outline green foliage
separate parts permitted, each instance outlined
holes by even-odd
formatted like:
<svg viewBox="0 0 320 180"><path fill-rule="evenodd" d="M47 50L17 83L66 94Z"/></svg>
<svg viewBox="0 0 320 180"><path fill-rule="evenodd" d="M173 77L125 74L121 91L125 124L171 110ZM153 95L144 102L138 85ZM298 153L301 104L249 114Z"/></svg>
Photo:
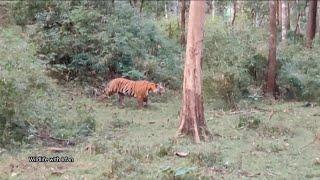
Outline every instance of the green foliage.
<svg viewBox="0 0 320 180"><path fill-rule="evenodd" d="M35 49L32 44L28 46L26 42L19 38L18 33L11 29L5 30L0 29L0 53L3 58L0 64L0 129L0 146L16 145L24 141L33 140L37 134L46 131L53 137L68 138L74 138L80 136L87 136L95 130L95 121L91 114L91 111L86 108L85 103L78 101L68 102L68 97L63 96L54 86L51 80L43 74L42 65L34 59Z"/></svg>
<svg viewBox="0 0 320 180"><path fill-rule="evenodd" d="M205 50L204 55L204 90L207 97L219 99L220 98L224 100L230 107L234 107L236 100L243 96L248 94L248 89L249 85L254 84L258 85L262 84L266 62L265 54L266 50L265 39L267 39L267 33L251 26L247 21L243 20L243 22L236 25L232 29L225 24L220 18L206 20L206 31L204 43Z"/></svg>
<svg viewBox="0 0 320 180"><path fill-rule="evenodd" d="M262 121L258 118L254 116L246 115L242 115L244 116L239 116L239 122L237 126L238 128L242 128L257 129L259 126L261 122Z"/></svg>
<svg viewBox="0 0 320 180"><path fill-rule="evenodd" d="M105 14L105 12L99 9L94 9L89 6L68 6L68 8L57 5L53 12L49 12L43 9L39 9L37 15L37 22L39 26L38 32L34 38L35 42L39 45L38 52L47 56L49 60L48 61L53 71L57 71L70 79L79 78L83 80L97 79L101 81L117 74L130 77L132 79L147 79L166 82L172 87L179 87L179 82L181 71L181 65L179 55L179 49L177 45L163 35L155 24L152 19L147 18L140 15L125 2L120 2L116 4L123 10L110 14ZM47 20L52 18L52 22Z"/></svg>
<svg viewBox="0 0 320 180"><path fill-rule="evenodd" d="M320 69L319 60L320 56L319 45L318 43L314 43L314 49L307 49L300 45L291 45L282 49L279 52L279 61L281 66L278 79L278 83L283 93L284 98L291 99L297 98L301 100L307 100L320 102Z"/></svg>
<svg viewBox="0 0 320 180"><path fill-rule="evenodd" d="M15 23L18 25L24 26L29 24L33 24L36 20L36 15L40 8L41 9L46 9L49 11L50 9L55 7L57 2L56 0L43 0L39 1L35 0L18 0L11 3L10 4L10 13ZM63 2L58 2L64 4L65 4L65 2L61 1Z"/></svg>
<svg viewBox="0 0 320 180"><path fill-rule="evenodd" d="M178 17L172 17L168 18L164 18L159 21L158 26L164 31L165 35L169 37L170 39L174 39L177 43L180 41L180 35L181 31L179 23L179 21Z"/></svg>

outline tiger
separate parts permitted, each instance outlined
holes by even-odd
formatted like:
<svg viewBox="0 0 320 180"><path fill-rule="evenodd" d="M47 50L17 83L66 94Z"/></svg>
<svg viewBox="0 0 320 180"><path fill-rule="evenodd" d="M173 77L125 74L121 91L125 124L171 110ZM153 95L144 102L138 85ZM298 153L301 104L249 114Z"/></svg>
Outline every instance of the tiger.
<svg viewBox="0 0 320 180"><path fill-rule="evenodd" d="M103 91L106 96L110 96L116 93L118 94L118 101L121 107L125 106L124 105L124 97L126 96L131 97L135 97L137 100L138 104L138 108L142 108L144 106L148 106L148 95L150 92L154 93L163 94L165 91L165 89L161 82L158 84L144 80L141 80L135 81L124 78L116 78L112 80L111 80L105 87Z"/></svg>

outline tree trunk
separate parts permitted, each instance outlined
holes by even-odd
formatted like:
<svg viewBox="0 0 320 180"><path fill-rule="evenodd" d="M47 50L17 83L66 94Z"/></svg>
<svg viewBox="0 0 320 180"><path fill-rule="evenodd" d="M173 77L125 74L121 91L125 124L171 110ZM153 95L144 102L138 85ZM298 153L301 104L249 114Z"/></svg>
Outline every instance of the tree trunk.
<svg viewBox="0 0 320 180"><path fill-rule="evenodd" d="M301 26L300 22L302 17L304 16L304 12L306 11L306 8L308 4L308 1L304 1L306 2L304 7L303 10L299 10L297 17L296 25L295 30L295 35L301 34ZM299 5L299 0L296 0L296 5Z"/></svg>
<svg viewBox="0 0 320 180"><path fill-rule="evenodd" d="M180 42L181 46L183 46L184 47L186 43L185 30L185 16L186 8L186 4L185 0L180 0L180 23L181 27Z"/></svg>
<svg viewBox="0 0 320 180"><path fill-rule="evenodd" d="M233 27L236 18L237 12L237 0L234 0L233 5L233 16L231 24Z"/></svg>
<svg viewBox="0 0 320 180"><path fill-rule="evenodd" d="M200 143L201 139L208 140L210 135L210 133L207 128L204 116L204 112L202 92L202 69L203 41L205 14L205 0L200 0L196 1L191 1L189 16L188 31L186 54L186 57L184 71L183 90L182 109L180 113L180 123L178 133L178 135L192 135L196 143Z"/></svg>
<svg viewBox="0 0 320 180"><path fill-rule="evenodd" d="M168 18L168 14L167 1L165 1L164 7L165 15L166 20Z"/></svg>
<svg viewBox="0 0 320 180"><path fill-rule="evenodd" d="M282 6L282 1L281 0L277 0L277 4L276 2L277 6L276 9L278 10L276 11L277 17L277 25L280 25L281 27L282 23L282 16L283 14L282 9L283 11ZM284 1L286 0L282 0Z"/></svg>
<svg viewBox="0 0 320 180"><path fill-rule="evenodd" d="M276 30L277 32L276 23L276 9L275 2L276 1L273 0L269 1L269 34L269 46L268 65L267 74L265 90L265 96L270 97L275 97L276 93L276 69L277 65L276 58Z"/></svg>
<svg viewBox="0 0 320 180"><path fill-rule="evenodd" d="M138 0L133 0L133 5L136 9L138 6Z"/></svg>
<svg viewBox="0 0 320 180"><path fill-rule="evenodd" d="M286 43L287 33L288 31L287 27L288 29L288 3L284 0L282 0L281 4L282 12L282 23L281 27L282 27L281 31L282 29L281 34L282 42Z"/></svg>
<svg viewBox="0 0 320 180"><path fill-rule="evenodd" d="M287 30L289 31L291 26L290 23L291 10L289 9L291 9L290 2L289 0L287 3L287 9L288 7L287 14L287 22L286 27L287 25Z"/></svg>
<svg viewBox="0 0 320 180"><path fill-rule="evenodd" d="M212 0L212 15L213 19L215 15L215 2L216 1Z"/></svg>
<svg viewBox="0 0 320 180"><path fill-rule="evenodd" d="M206 1L207 3L207 7L206 14L210 14L211 16L212 12L212 8L213 6L212 5L213 1L211 0Z"/></svg>
<svg viewBox="0 0 320 180"><path fill-rule="evenodd" d="M140 13L142 13L143 6L144 0L141 0L140 9Z"/></svg>
<svg viewBox="0 0 320 180"><path fill-rule="evenodd" d="M320 21L320 7L318 4L317 11L317 15L318 17L316 27L316 32L319 32L320 34L320 23L319 25Z"/></svg>
<svg viewBox="0 0 320 180"><path fill-rule="evenodd" d="M307 24L306 39L306 45L308 48L312 48L312 42L315 36L316 24L317 6L317 0L310 0L309 3L309 11Z"/></svg>

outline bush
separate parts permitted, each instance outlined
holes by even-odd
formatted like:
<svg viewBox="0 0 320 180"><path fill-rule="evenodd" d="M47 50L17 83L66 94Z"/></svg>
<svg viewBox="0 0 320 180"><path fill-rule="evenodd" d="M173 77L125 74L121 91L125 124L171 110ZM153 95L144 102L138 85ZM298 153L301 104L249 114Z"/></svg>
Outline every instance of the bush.
<svg viewBox="0 0 320 180"><path fill-rule="evenodd" d="M301 45L292 45L282 49L279 54L279 61L281 66L278 79L278 83L283 93L284 98L290 99L294 99L314 101L320 102L320 66L318 61L320 57L319 44L315 43L313 49L306 49Z"/></svg>
<svg viewBox="0 0 320 180"><path fill-rule="evenodd" d="M265 57L266 50L265 39L267 39L267 34L266 32L253 27L245 21L242 23L238 23L232 28L228 27L220 18L206 20L204 46L205 46L204 55L204 87L205 97L222 99L231 107L235 108L235 102L242 97L248 95L248 87L252 84L261 85L263 82L264 72L267 61Z"/></svg>
<svg viewBox="0 0 320 180"><path fill-rule="evenodd" d="M78 79L86 81L90 81L98 79L100 82L105 79L115 76L120 75L126 76L132 79L147 79L166 82L172 87L179 87L179 78L173 78L181 74L181 62L179 56L179 46L164 36L158 29L153 20L140 15L126 2L117 2L116 5L121 7L122 10L111 14L106 14L102 10L88 6L75 6L61 7L58 5L50 12L44 9L39 9L37 15L38 32L34 38L35 42L39 44L38 53L46 55L52 71L56 71L62 74L67 80L74 79Z"/></svg>
<svg viewBox="0 0 320 180"><path fill-rule="evenodd" d="M56 89L52 80L44 75L42 65L34 59L35 50L34 46L28 44L18 37L19 32L16 32L11 29L7 30L0 29L0 53L3 58L0 63L0 146L7 147L19 144L24 141L32 140L35 136L45 132L50 136L64 138L72 138L89 135L95 128L95 121L89 109L85 106L86 104L80 101L69 101L69 97L64 96ZM12 54L11 52L17 52Z"/></svg>

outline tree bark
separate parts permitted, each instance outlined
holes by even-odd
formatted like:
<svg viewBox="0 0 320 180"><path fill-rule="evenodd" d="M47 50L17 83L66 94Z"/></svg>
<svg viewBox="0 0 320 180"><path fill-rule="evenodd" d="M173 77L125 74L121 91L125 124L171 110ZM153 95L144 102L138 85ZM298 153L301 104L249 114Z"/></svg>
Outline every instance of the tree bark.
<svg viewBox="0 0 320 180"><path fill-rule="evenodd" d="M320 34L320 23L319 25L320 21L320 17L319 19L320 11L320 7L318 4L317 7L317 17L318 15L316 26L316 33L319 32Z"/></svg>
<svg viewBox="0 0 320 180"><path fill-rule="evenodd" d="M310 0L309 3L309 11L307 24L306 39L306 45L308 48L312 48L312 42L315 36L316 29L316 25L317 7L317 0Z"/></svg>
<svg viewBox="0 0 320 180"><path fill-rule="evenodd" d="M289 31L291 27L290 21L291 11L290 1L288 1L287 4L287 9L288 7L287 14L287 22L286 27L287 25L287 30Z"/></svg>
<svg viewBox="0 0 320 180"><path fill-rule="evenodd" d="M234 0L233 5L233 16L231 24L233 27L236 18L237 12L237 0Z"/></svg>
<svg viewBox="0 0 320 180"><path fill-rule="evenodd" d="M277 0L276 5L277 5L276 8L277 9L276 13L277 21L277 25L280 25L281 27L282 23L282 13L283 15L282 8L282 1L281 0Z"/></svg>
<svg viewBox="0 0 320 180"><path fill-rule="evenodd" d="M206 14L210 14L211 16L212 12L213 4L212 6L213 1L212 0L208 0L207 3L207 7Z"/></svg>
<svg viewBox="0 0 320 180"><path fill-rule="evenodd" d="M282 14L282 23L281 28L282 26L281 36L282 42L286 43L287 34L288 30L288 2L287 2L284 0L282 0L281 4Z"/></svg>
<svg viewBox="0 0 320 180"><path fill-rule="evenodd" d="M276 23L276 9L275 2L276 1L273 0L269 1L269 32L269 47L268 64L267 73L266 84L264 92L265 92L265 96L270 97L275 97L276 93L276 69L277 65L276 58L276 30L277 32Z"/></svg>
<svg viewBox="0 0 320 180"><path fill-rule="evenodd" d="M140 8L139 12L140 11L141 14L142 12L144 0L141 0Z"/></svg>
<svg viewBox="0 0 320 180"><path fill-rule="evenodd" d="M301 34L301 27L300 23L301 19L304 15L304 13L306 10L307 4L308 6L308 1L306 1L305 5L303 9L304 10L299 10L297 17L296 25L295 30L295 35ZM300 4L299 3L299 0L296 0L296 5Z"/></svg>
<svg viewBox="0 0 320 180"><path fill-rule="evenodd" d="M164 4L165 17L167 20L168 16L168 13L167 2L166 0Z"/></svg>
<svg viewBox="0 0 320 180"><path fill-rule="evenodd" d="M186 43L185 30L185 23L186 19L185 21L186 4L185 0L180 0L180 23L181 27L180 42L181 46L183 46L184 47Z"/></svg>
<svg viewBox="0 0 320 180"><path fill-rule="evenodd" d="M212 15L213 19L215 15L215 2L216 1L212 0Z"/></svg>
<svg viewBox="0 0 320 180"><path fill-rule="evenodd" d="M205 0L200 0L196 1L191 1L189 16L187 43L186 53L186 57L184 69L183 91L182 108L180 115L180 123L178 131L178 135L192 135L196 143L200 143L201 139L208 140L210 136L210 133L207 128L204 116L204 112L202 92L202 69L203 41L205 14Z"/></svg>

